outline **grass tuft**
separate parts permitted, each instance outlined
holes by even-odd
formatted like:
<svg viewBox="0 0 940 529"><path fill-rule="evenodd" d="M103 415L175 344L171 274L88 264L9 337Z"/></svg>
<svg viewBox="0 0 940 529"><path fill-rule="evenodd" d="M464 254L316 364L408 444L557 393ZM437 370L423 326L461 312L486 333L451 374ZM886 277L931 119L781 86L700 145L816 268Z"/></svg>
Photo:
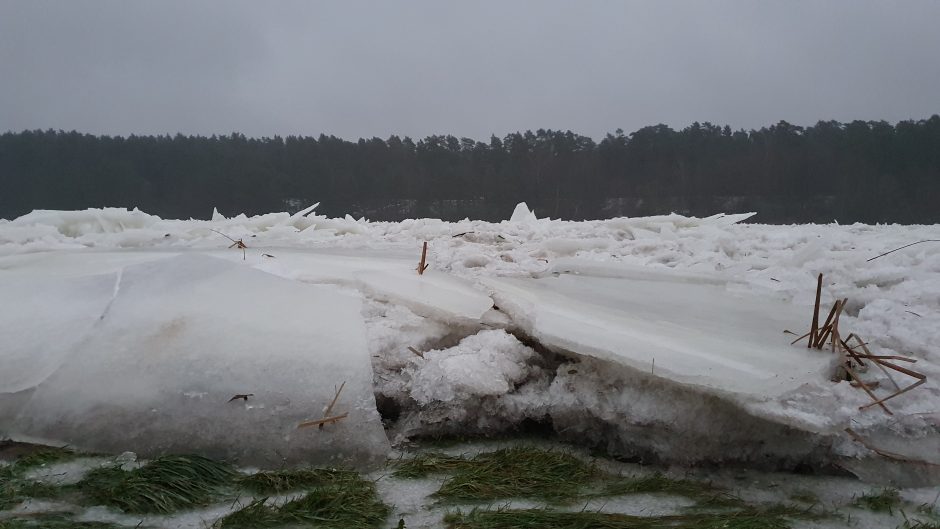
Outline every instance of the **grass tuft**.
<svg viewBox="0 0 940 529"><path fill-rule="evenodd" d="M898 529L940 529L940 522L935 521L915 520L906 520L903 524L898 527Z"/></svg>
<svg viewBox="0 0 940 529"><path fill-rule="evenodd" d="M13 472L21 472L33 468L61 462L81 457L83 455L65 447L58 448L54 447L46 447L41 449L21 456L9 467Z"/></svg>
<svg viewBox="0 0 940 529"><path fill-rule="evenodd" d="M900 505L901 499L897 489L889 488L885 488L879 491L873 491L863 495L855 500L856 506L877 512L886 512L893 514L894 509Z"/></svg>
<svg viewBox="0 0 940 529"><path fill-rule="evenodd" d="M656 473L647 476L617 477L610 478L593 496L616 496L641 493L654 494L667 494L686 497L697 501L693 509L707 509L740 507L744 505L744 501L709 482L670 478L660 473Z"/></svg>
<svg viewBox="0 0 940 529"><path fill-rule="evenodd" d="M804 489L799 489L790 494L789 499L795 501L808 504L819 504L820 502L819 498L816 493L810 490Z"/></svg>
<svg viewBox="0 0 940 529"><path fill-rule="evenodd" d="M700 513L647 517L585 511L577 512L561 512L544 509L528 509L524 510L502 509L474 510L466 514L456 511L445 516L444 521L449 529L659 529L790 529L792 519L811 517L807 512L788 508L778 507L770 509L748 508L729 512L711 513Z"/></svg>
<svg viewBox="0 0 940 529"><path fill-rule="evenodd" d="M474 502L513 498L531 498L557 503L566 503L586 498L616 496L641 493L658 493L684 496L697 500L697 508L723 508L740 506L743 502L738 498L707 482L671 478L658 473L646 476L615 476L602 471L592 464L563 451L522 446L478 454L470 459L434 453L421 454L400 464L393 475L400 478L419 478L434 474L450 474L435 496L446 503Z"/></svg>
<svg viewBox="0 0 940 529"><path fill-rule="evenodd" d="M450 461L454 468L453 475L445 481L434 496L446 502L472 502L514 497L542 499L548 501L570 501L579 497L583 488L601 474L595 465L584 461L566 452L522 446L504 449L479 454L468 460Z"/></svg>
<svg viewBox="0 0 940 529"><path fill-rule="evenodd" d="M126 527L104 522L82 522L74 521L65 516L57 514L46 514L44 515L34 515L27 518L16 518L0 520L0 529L126 529Z"/></svg>
<svg viewBox="0 0 940 529"><path fill-rule="evenodd" d="M709 494L704 494L700 496L690 496L697 501L690 509L721 509L742 507L747 504L741 498L730 493L718 491L715 491Z"/></svg>
<svg viewBox="0 0 940 529"><path fill-rule="evenodd" d="M277 508L267 504L271 499L266 497L253 501L244 507L216 521L213 527L221 529L256 528L275 527L287 523L282 515Z"/></svg>
<svg viewBox="0 0 940 529"><path fill-rule="evenodd" d="M0 510L6 510L30 497L50 498L59 496L63 493L61 487L46 484L34 481L23 479L22 475L30 469L60 462L80 456L71 450L60 448L46 448L35 452L21 456L11 464L0 467Z"/></svg>
<svg viewBox="0 0 940 529"><path fill-rule="evenodd" d="M4 480L0 479L0 511L9 509L30 498L56 498L62 496L64 492L61 487L55 486L33 481L17 479L9 480Z"/></svg>
<svg viewBox="0 0 940 529"><path fill-rule="evenodd" d="M166 456L155 460L137 469L125 471L118 466L96 469L89 472L76 486L92 503L115 507L128 513L168 513L184 508L206 505L211 501L218 488L231 483L237 473L228 465L198 456Z"/></svg>
<svg viewBox="0 0 940 529"><path fill-rule="evenodd" d="M386 521L391 509L379 500L373 482L364 479L354 472L342 471L323 471L321 478L325 476L314 488L302 497L279 506L271 504L268 498L256 500L239 510L217 521L214 527L221 529L240 529L278 527L288 525L307 525L331 529L369 529L378 527Z"/></svg>
<svg viewBox="0 0 940 529"><path fill-rule="evenodd" d="M709 483L687 480L669 478L660 473L656 473L647 476L637 477L628 477L616 478L605 485L603 491L605 495L619 495L639 493L669 493L684 496L698 496L707 494L716 490Z"/></svg>
<svg viewBox="0 0 940 529"><path fill-rule="evenodd" d="M430 475L437 474L451 473L456 471L461 468L466 466L466 459L462 457L450 456L438 453L423 453L399 464L392 475L399 478L410 479L414 479L426 477Z"/></svg>
<svg viewBox="0 0 940 529"><path fill-rule="evenodd" d="M296 470L263 471L237 478L235 483L243 488L257 494L277 494L302 489L307 489L327 485L339 485L345 483L353 483L360 479L359 475L354 471L338 469L302 469Z"/></svg>

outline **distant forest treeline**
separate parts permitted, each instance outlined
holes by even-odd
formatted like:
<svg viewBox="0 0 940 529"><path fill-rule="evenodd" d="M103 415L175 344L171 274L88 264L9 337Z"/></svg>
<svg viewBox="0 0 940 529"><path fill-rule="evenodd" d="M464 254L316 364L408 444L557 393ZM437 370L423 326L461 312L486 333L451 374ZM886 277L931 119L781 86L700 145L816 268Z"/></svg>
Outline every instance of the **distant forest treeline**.
<svg viewBox="0 0 940 529"><path fill-rule="evenodd" d="M78 209L107 206L134 207L168 218L207 218L215 205L224 215L290 210L321 201L318 212L333 215L348 213L376 220L398 220L411 217L470 218L496 220L507 218L516 202L527 201L539 216L577 219L676 212L695 215L753 210L760 213L754 220L772 223L801 222L869 222L940 223L940 115L925 120L890 123L856 121L846 124L828 121L804 128L784 122L749 132L699 122L678 131L664 125L646 127L626 135L620 129L599 141L567 131L542 130L491 137L488 143L450 136L431 136L417 141L396 136L348 141L332 136L251 139L237 133L226 136L148 136L110 137L58 131L27 131L0 135L0 218L13 218L34 209Z"/></svg>

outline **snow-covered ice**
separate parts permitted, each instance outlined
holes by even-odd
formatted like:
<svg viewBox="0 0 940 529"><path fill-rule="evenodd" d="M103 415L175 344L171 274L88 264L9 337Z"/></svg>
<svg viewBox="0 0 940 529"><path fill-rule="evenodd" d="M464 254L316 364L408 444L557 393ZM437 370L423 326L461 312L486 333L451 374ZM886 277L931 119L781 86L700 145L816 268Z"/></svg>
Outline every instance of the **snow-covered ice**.
<svg viewBox="0 0 940 529"><path fill-rule="evenodd" d="M577 222L540 219L522 203L504 223L415 219L392 223L319 216L313 207L297 212L226 218L216 212L211 220L167 220L135 210L38 211L0 225L0 331L5 336L0 349L0 436L95 435L63 414L76 405L126 403L135 407L131 433L200 429L204 449L232 446L230 428L251 429L247 419L267 413L275 427L256 439L269 448L316 450L333 434L365 423L370 454L380 451L381 432L371 394L376 395L395 442L442 427L491 433L526 420L540 421L606 448L689 463L719 459L740 450L744 460L843 464L873 480L867 461L884 460L842 432L848 426L882 449L940 464L936 446L940 372L940 244L920 244L868 263L868 258L921 239L937 239L937 226L798 225L776 226L741 224L750 214L720 215L699 219L676 215ZM832 382L833 354L790 345L785 329L801 334L808 329L816 274L825 274L823 305L849 298L840 326L861 335L879 354L908 356L928 383L889 402L893 417L873 408L858 410L871 399L845 382ZM341 401L363 416L315 432L287 431L292 420L317 417L341 380L348 379ZM181 334L180 346L166 350L148 341L165 324ZM884 397L893 385L879 371L863 374ZM248 403L218 404L215 399L247 392L257 393ZM428 273L415 272L423 240L429 242ZM63 417L64 430L53 433L52 422ZM200 324L172 327L175 317ZM202 276L183 264L203 263ZM235 239L245 242L246 250L228 248ZM229 429L196 427L199 420Z"/></svg>
<svg viewBox="0 0 940 529"><path fill-rule="evenodd" d="M671 280L669 272L659 272L659 277L636 279L566 275L536 279L490 279L485 282L493 290L496 302L524 331L546 346L568 352L575 352L626 365L680 383L701 387L711 392L764 400L798 388L806 383L828 380L835 368L835 354L790 346L783 329L803 329L803 314L791 305L776 300L730 294L723 286Z"/></svg>
<svg viewBox="0 0 940 529"><path fill-rule="evenodd" d="M375 406L360 298L335 287L299 284L211 256L188 254L131 265L110 274L65 279L33 273L0 278L5 300L16 316L3 318L7 335L0 399L0 422L5 436L46 440L90 451L120 452L128 449L146 456L177 452L200 452L248 464L278 465L284 462L312 461L366 465L384 460L388 446ZM296 429L301 421L321 418L338 385L346 383L332 414L349 413L347 418L324 428ZM61 340L58 333L74 330L74 335ZM237 394L251 397L229 401Z"/></svg>
<svg viewBox="0 0 940 529"><path fill-rule="evenodd" d="M465 280L435 271L427 271L420 276L408 270L398 270L392 271L362 272L355 276L362 290L376 299L404 305L416 313L456 324L465 324L478 322L493 305L492 299L484 293L475 289Z"/></svg>

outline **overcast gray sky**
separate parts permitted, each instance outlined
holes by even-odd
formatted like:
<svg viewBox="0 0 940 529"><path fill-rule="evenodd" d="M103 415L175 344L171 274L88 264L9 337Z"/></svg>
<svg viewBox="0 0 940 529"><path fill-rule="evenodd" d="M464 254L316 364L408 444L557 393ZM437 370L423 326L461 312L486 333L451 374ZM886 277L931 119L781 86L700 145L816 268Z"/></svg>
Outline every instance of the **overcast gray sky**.
<svg viewBox="0 0 940 529"><path fill-rule="evenodd" d="M347 138L445 133L482 139L518 130L545 128L568 129L598 138L619 127L629 132L648 124L664 123L680 128L699 120L749 129L783 120L807 126L821 119L920 119L940 110L940 1L700 1L696 2L530 1L315 2L167 1L0 1L0 131L45 128L123 135L134 133L244 133L250 136L333 134Z"/></svg>

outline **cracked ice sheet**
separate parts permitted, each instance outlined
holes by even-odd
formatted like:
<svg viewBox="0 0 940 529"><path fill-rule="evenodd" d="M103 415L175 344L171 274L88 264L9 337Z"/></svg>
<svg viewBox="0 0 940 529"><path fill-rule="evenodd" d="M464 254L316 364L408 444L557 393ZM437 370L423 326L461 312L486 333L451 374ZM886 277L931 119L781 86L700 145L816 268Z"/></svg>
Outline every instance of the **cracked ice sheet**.
<svg viewBox="0 0 940 529"><path fill-rule="evenodd" d="M199 453L250 465L272 466L301 461L312 464L348 464L366 468L383 461L389 447L374 402L371 370L359 297L327 285L306 285L282 279L246 266L198 254L186 254L124 267L119 290L115 288L116 274L73 278L20 274L1 283L18 298L3 298L20 311L17 328L9 328L0 349L4 385L0 386L0 437L68 444L84 450L109 452L134 451L146 457L173 452ZM43 358L43 341L24 342L21 338L43 335L58 325L88 330L82 339L64 343L54 362ZM335 386L346 383L333 414L348 412L349 417L321 430L295 428L300 421L322 417L323 407L332 400ZM15 343L31 344L42 363L9 360L31 352ZM29 303L39 284L49 284L42 300ZM228 402L234 394L254 393L248 401ZM72 297L89 295L90 301L84 305ZM10 283L24 285L20 291L10 288Z"/></svg>
<svg viewBox="0 0 940 529"><path fill-rule="evenodd" d="M492 306L492 300L486 293L473 287L469 281L444 272L429 270L420 276L416 272L417 259L400 250L361 249L355 251L276 248L265 248L263 254L252 255L244 261L242 252L231 250L215 250L203 251L184 248L174 252L158 251L109 251L87 250L34 253L0 257L0 277L27 276L80 276L120 271L123 267L179 255L198 252L239 264L245 264L276 276L305 283L342 285L357 289L374 298L404 305L417 314L444 322L458 324L475 324Z"/></svg>
<svg viewBox="0 0 940 529"><path fill-rule="evenodd" d="M415 259L402 256L402 252L378 251L360 251L355 255L318 251L302 251L282 249L270 251L275 257L265 258L255 266L259 269L275 275L308 283L334 283L356 288L371 298L403 305L416 314L447 323L460 324L476 324L493 305L492 299L483 291L475 288L469 281L444 272L429 270L422 275L417 275ZM213 254L230 259L240 259L240 255L226 252Z"/></svg>
<svg viewBox="0 0 940 529"><path fill-rule="evenodd" d="M700 387L709 392L750 402L757 402L782 395L808 384L826 381L837 359L832 353L788 345L792 338L782 333L784 329L804 329L806 316L790 305L777 300L735 295L722 285L685 276L679 277L645 270L636 278L565 275L535 279L487 279L483 281L493 291L496 302L525 331L549 347L619 363L678 383Z"/></svg>
<svg viewBox="0 0 940 529"><path fill-rule="evenodd" d="M58 369L77 345L86 339L112 299L117 273L72 278L31 276L25 277L0 273L0 314L0 334L3 338L0 348L0 391L11 394L29 390L47 378Z"/></svg>

